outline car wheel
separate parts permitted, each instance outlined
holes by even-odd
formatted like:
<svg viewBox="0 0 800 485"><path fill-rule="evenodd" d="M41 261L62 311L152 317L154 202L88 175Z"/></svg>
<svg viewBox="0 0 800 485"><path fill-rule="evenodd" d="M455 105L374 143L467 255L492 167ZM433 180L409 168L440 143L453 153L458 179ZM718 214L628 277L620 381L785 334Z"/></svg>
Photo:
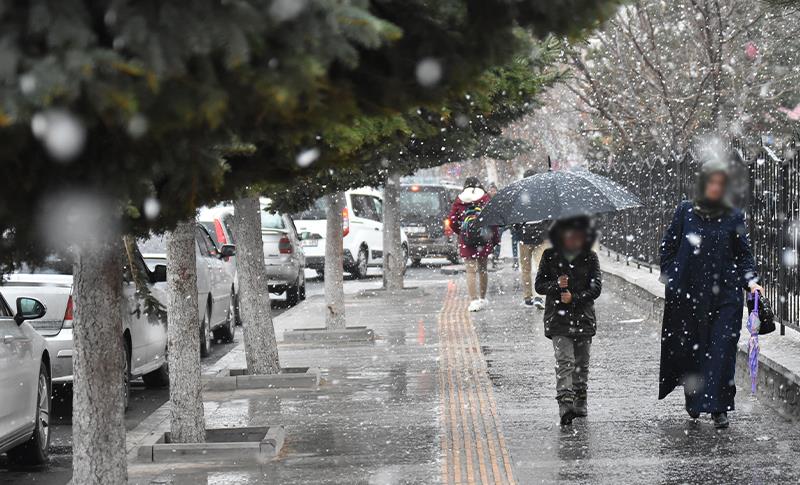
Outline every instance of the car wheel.
<svg viewBox="0 0 800 485"><path fill-rule="evenodd" d="M421 266L421 258L411 258L411 262L412 266L417 267Z"/></svg>
<svg viewBox="0 0 800 485"><path fill-rule="evenodd" d="M306 283L304 275L302 281L300 288L299 297L300 295L300 300L302 301L306 299Z"/></svg>
<svg viewBox="0 0 800 485"><path fill-rule="evenodd" d="M368 249L362 247L359 251L358 258L354 267L353 274L357 279L363 279L367 277L368 263Z"/></svg>
<svg viewBox="0 0 800 485"><path fill-rule="evenodd" d="M201 357L206 357L210 355L212 343L212 333L210 329L209 314L210 312L208 306L203 318L200 324L200 353Z"/></svg>
<svg viewBox="0 0 800 485"><path fill-rule="evenodd" d="M147 388L165 388L169 386L169 369L168 362L165 361L162 366L158 369L149 373L142 375L142 380Z"/></svg>
<svg viewBox="0 0 800 485"><path fill-rule="evenodd" d="M127 412L129 405L130 400L131 374L131 351L127 343L128 342L123 342L124 352L124 361L123 384L123 391L124 395L123 399L124 403L124 408Z"/></svg>
<svg viewBox="0 0 800 485"><path fill-rule="evenodd" d="M241 326L242 324L240 313L239 299L238 294L237 292L234 292L234 312L235 318L234 322L235 326Z"/></svg>
<svg viewBox="0 0 800 485"><path fill-rule="evenodd" d="M407 270L409 258L409 252L408 248L406 244L402 244L402 274L405 275Z"/></svg>
<svg viewBox="0 0 800 485"><path fill-rule="evenodd" d="M226 343L234 342L235 336L235 312L234 295L232 291L230 299L229 308L227 314L226 322L221 326L213 331L214 339Z"/></svg>
<svg viewBox="0 0 800 485"><path fill-rule="evenodd" d="M298 275L298 278L294 285L288 286L286 290L286 301L289 306L294 306L298 304L300 300L300 278Z"/></svg>
<svg viewBox="0 0 800 485"><path fill-rule="evenodd" d="M49 372L46 364L41 361L37 385L37 395L35 421L36 420L34 432L29 440L13 449L9 450L7 454L10 461L30 465L41 464L47 461L49 454L50 428L51 400L51 384Z"/></svg>

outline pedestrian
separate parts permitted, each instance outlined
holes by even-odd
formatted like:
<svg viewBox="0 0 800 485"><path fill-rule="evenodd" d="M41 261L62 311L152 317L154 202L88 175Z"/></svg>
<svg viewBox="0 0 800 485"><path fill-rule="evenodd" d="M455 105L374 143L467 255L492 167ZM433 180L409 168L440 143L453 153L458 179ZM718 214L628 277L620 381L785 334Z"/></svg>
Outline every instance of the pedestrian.
<svg viewBox="0 0 800 485"><path fill-rule="evenodd" d="M518 244L518 251L522 278L524 305L529 306L535 306L540 309L545 308L544 300L541 295L534 295L534 291L532 279L532 269L538 265L547 246L546 235L546 223L541 221L522 224L516 224L512 226L512 244ZM537 173L530 169L524 173L524 179Z"/></svg>
<svg viewBox="0 0 800 485"><path fill-rule="evenodd" d="M562 425L569 425L575 417L582 417L588 414L587 394L590 353L592 338L596 332L596 320L594 302L600 295L602 287L602 279L597 255L592 249L596 236L593 221L586 217L577 217L553 223L549 232L552 247L546 249L543 253L535 279L536 292L546 295L544 318L545 336L553 341L556 363L556 396L559 406L560 421Z"/></svg>
<svg viewBox="0 0 800 485"><path fill-rule="evenodd" d="M731 204L728 197L729 169L726 162L714 160L702 164L695 199L680 203L663 238L661 249L661 279L666 284L661 344L659 399L664 399L678 384L684 387L686 411L692 419L698 419L702 412L710 413L716 428L727 428L729 424L727 413L734 410L736 353L740 329L742 324L743 290L761 291L747 235L747 230L743 213Z"/></svg>
<svg viewBox="0 0 800 485"><path fill-rule="evenodd" d="M468 223L474 223L482 208L489 202L490 198L477 177L468 177L461 192L453 203L449 217L451 227L459 236L459 251L461 256L465 261L468 294L470 299L469 311L473 312L483 310L487 305L486 295L488 283L488 258L492 253L493 249L498 239L496 230L491 230L487 236L476 242L470 240L464 226Z"/></svg>
<svg viewBox="0 0 800 485"><path fill-rule="evenodd" d="M493 269L496 268L498 264L501 248L499 239L493 248L491 260ZM490 200L498 193L498 187L494 182L490 182L487 193L488 192Z"/></svg>

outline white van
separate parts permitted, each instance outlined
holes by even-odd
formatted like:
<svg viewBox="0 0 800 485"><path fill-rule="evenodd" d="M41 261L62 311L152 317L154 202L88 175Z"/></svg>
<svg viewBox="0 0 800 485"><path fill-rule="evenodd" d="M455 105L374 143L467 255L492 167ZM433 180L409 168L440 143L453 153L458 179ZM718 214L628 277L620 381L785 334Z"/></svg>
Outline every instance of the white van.
<svg viewBox="0 0 800 485"><path fill-rule="evenodd" d="M368 266L381 266L383 261L383 201L381 192L370 188L361 188L345 192L345 207L342 214L343 228L344 270L358 278L366 278ZM302 237L301 244L305 253L306 267L316 270L320 275L324 270L327 201L325 197L318 199L308 210L292 215L298 232ZM405 233L401 231L402 248L404 252L404 259L408 260L408 243Z"/></svg>

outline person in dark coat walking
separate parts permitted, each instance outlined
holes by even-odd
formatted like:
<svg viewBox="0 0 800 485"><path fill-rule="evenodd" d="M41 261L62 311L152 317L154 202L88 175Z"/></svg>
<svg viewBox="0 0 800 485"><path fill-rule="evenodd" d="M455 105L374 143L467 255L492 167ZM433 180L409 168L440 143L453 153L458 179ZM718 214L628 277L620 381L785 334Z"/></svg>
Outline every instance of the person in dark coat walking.
<svg viewBox="0 0 800 485"><path fill-rule="evenodd" d="M717 429L729 426L727 412L734 410L735 383L734 379L737 345L742 324L743 290L761 291L747 235L747 229L743 213L732 206L727 197L729 174L727 163L714 160L703 164L698 182L697 195L693 201L684 201L677 208L661 244L661 278L665 285L665 304L661 343L659 399L663 399L681 384L684 389L686 410L692 419L697 419L702 412L710 413Z"/></svg>
<svg viewBox="0 0 800 485"><path fill-rule="evenodd" d="M535 281L535 290L546 297L544 315L545 336L553 341L556 361L556 398L558 402L561 424L570 424L575 416L587 416L588 368L592 338L596 332L596 320L594 301L601 294L602 282L598 256L592 249L596 234L591 220L585 216L555 222L550 229L551 248L545 250L540 262Z"/></svg>

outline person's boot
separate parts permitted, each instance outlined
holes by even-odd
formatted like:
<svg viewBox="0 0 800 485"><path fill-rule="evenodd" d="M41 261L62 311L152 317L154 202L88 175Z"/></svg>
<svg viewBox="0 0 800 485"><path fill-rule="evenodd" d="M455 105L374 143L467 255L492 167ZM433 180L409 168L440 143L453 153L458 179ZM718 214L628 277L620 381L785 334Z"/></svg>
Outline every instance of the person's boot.
<svg viewBox="0 0 800 485"><path fill-rule="evenodd" d="M560 425L571 425L573 420L576 417L573 402L568 400L559 401Z"/></svg>
<svg viewBox="0 0 800 485"><path fill-rule="evenodd" d="M576 417L586 417L588 414L588 408L587 395L586 391L576 392L576 398L574 402L574 413Z"/></svg>
<svg viewBox="0 0 800 485"><path fill-rule="evenodd" d="M530 307L534 306L534 300L531 298L525 298L524 301L524 305Z"/></svg>
<svg viewBox="0 0 800 485"><path fill-rule="evenodd" d="M724 429L729 427L729 422L726 411L719 413L712 413L712 417L714 424L715 428L720 429Z"/></svg>

